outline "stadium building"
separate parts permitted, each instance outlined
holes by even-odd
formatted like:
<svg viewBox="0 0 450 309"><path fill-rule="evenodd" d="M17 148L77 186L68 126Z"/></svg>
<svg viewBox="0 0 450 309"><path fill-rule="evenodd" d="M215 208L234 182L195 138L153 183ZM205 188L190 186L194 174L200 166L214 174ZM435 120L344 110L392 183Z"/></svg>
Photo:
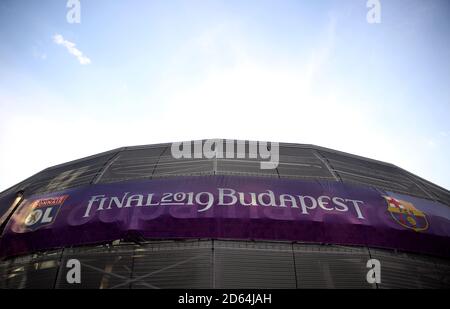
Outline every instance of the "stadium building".
<svg viewBox="0 0 450 309"><path fill-rule="evenodd" d="M312 145L279 144L279 164L274 169L261 169L260 159L249 156L197 156L178 158L173 157L171 143L143 146L125 147L49 168L0 193L0 288L370 288L450 288L450 192L394 165ZM372 266L368 260L380 261L380 277L369 283L366 277ZM67 280L77 260L80 264L80 284ZM250 147L247 141L245 151L249 152Z"/></svg>

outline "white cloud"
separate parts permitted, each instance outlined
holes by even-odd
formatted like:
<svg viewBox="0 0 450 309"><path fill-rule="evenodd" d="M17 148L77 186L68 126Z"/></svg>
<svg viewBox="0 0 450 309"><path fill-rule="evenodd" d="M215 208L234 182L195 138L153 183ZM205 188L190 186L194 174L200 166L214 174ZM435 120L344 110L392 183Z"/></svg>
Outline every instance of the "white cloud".
<svg viewBox="0 0 450 309"><path fill-rule="evenodd" d="M47 58L47 54L40 51L39 50L38 48L34 46L32 52L32 54L35 59L46 60Z"/></svg>
<svg viewBox="0 0 450 309"><path fill-rule="evenodd" d="M430 147L434 147L433 148L437 146L436 142L434 140L430 139L427 141L427 145Z"/></svg>
<svg viewBox="0 0 450 309"><path fill-rule="evenodd" d="M79 63L83 65L90 64L91 60L86 56L78 49L75 47L75 43L73 43L67 40L65 40L63 36L59 34L53 35L53 39L56 44L61 45L67 48L68 52L73 55L78 59Z"/></svg>
<svg viewBox="0 0 450 309"><path fill-rule="evenodd" d="M450 137L450 131L440 131L440 136L444 138Z"/></svg>

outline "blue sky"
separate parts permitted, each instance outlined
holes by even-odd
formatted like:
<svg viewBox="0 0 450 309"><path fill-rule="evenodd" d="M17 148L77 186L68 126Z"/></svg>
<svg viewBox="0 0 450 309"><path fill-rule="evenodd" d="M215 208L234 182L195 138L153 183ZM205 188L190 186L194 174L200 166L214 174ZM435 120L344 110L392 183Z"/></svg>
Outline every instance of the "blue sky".
<svg viewBox="0 0 450 309"><path fill-rule="evenodd" d="M366 0L306 1L213 1L167 1L81 0L81 24L69 24L66 19L66 0L38 1L2 0L0 8L0 191L49 166L122 146L208 138L228 138L314 144L393 163L448 189L450 185L450 1L381 0L381 24L368 24ZM65 46L70 43L90 61L83 65ZM57 44L55 35L61 36L65 43Z"/></svg>

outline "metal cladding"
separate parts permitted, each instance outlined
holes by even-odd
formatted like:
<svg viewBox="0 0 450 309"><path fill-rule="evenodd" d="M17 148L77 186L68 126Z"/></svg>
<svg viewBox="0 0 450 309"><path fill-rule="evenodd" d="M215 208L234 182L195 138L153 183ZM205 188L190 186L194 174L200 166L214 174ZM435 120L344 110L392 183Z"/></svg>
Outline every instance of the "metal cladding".
<svg viewBox="0 0 450 309"><path fill-rule="evenodd" d="M311 259L327 259L332 256L339 260L348 253L356 260L377 254L393 261L389 250L398 250L431 261L426 256L433 256L433 269L438 273L446 273L448 264L441 261L450 257L450 192L393 165L311 145L280 144L274 168L261 168L260 160L251 155L251 144L247 141L239 154L239 146L221 155L199 155L199 149L211 148L211 142L195 142L190 156L173 156L172 144L163 144L122 148L46 169L0 194L0 222L2 233L0 240L0 256L8 263L18 264L16 256L37 253L47 255L57 254L58 265L71 256L98 249L83 246L102 246L114 243L126 244L118 247L108 247L107 251L117 250L126 265L132 260L138 270L140 257L147 254L153 255L154 246L175 253L180 247L172 248L171 241L185 241L194 258L209 260L213 248L215 253L212 258L222 269L241 263L238 256L252 255L254 250L290 264L290 258L294 259L291 274L301 274L302 278L311 270L307 263L313 263ZM201 287L227 287L226 273L220 273L211 286L210 271L214 270L197 270ZM306 282L291 281L295 278L287 274L282 281L272 280L271 286L302 287ZM133 287L140 284L148 288L149 282L117 282L117 287ZM438 286L447 286L448 282L441 278L436 281ZM4 262L0 267L0 282L3 266L8 274L10 270ZM250 282L257 285L264 281L260 278ZM218 149L228 149L224 141ZM95 253L107 258L107 253ZM445 267L443 272L435 266ZM205 242L198 239L211 239ZM326 243L328 247L320 249Z"/></svg>

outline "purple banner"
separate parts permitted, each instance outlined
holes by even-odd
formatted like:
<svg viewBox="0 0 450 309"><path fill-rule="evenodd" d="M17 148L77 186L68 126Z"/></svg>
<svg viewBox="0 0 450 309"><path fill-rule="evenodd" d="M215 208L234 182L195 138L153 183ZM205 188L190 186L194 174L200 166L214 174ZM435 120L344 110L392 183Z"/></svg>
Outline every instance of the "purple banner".
<svg viewBox="0 0 450 309"><path fill-rule="evenodd" d="M446 256L450 256L450 208L440 203L365 187L325 181L308 182L299 180L226 176L204 176L150 180L144 181L93 185L50 194L32 196L25 199L7 225L0 241L0 254L5 257L47 249L86 244L102 243L118 239L212 238L258 240L275 240L369 246L395 249Z"/></svg>

